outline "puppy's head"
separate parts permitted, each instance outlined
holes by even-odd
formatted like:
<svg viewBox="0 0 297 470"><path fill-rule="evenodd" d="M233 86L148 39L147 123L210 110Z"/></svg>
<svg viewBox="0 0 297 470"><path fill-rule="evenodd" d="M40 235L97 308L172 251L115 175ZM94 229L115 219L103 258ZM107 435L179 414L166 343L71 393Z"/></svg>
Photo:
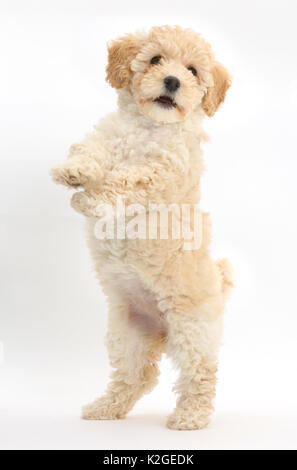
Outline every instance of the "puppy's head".
<svg viewBox="0 0 297 470"><path fill-rule="evenodd" d="M127 35L112 42L108 49L107 81L116 89L126 88L142 112L155 121L167 123L181 121L198 108L202 108L208 116L212 116L224 100L226 92L230 85L230 78L228 73L222 65L215 61L209 44L197 34L191 30L178 27L165 26L152 28L148 34L140 33L133 35Z"/></svg>

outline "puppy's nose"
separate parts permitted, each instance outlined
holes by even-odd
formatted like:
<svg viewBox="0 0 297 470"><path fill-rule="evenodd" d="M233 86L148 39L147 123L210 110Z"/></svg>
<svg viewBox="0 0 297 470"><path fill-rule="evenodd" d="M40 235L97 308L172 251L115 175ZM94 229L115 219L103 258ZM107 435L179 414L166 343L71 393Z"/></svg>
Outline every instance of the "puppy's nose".
<svg viewBox="0 0 297 470"><path fill-rule="evenodd" d="M164 80L165 87L168 91L173 92L175 92L180 86L180 80L177 78L173 76L166 76Z"/></svg>

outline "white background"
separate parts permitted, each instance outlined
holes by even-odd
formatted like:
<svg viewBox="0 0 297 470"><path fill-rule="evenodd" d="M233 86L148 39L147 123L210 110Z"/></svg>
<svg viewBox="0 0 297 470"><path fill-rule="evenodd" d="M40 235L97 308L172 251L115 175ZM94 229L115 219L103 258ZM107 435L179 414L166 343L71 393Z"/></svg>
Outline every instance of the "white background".
<svg viewBox="0 0 297 470"><path fill-rule="evenodd" d="M0 338L4 355L0 369L0 448L6 448L187 449L296 448L297 430L296 328L297 324L296 249L296 120L297 98L296 25L297 5L294 0L240 0L126 1L74 0L27 1L1 0L0 57L1 134L0 143L1 301ZM211 425L203 431L179 432L165 429L166 417L175 405L171 389L175 374L169 362L163 360L160 386L139 402L127 420L115 422L89 422L80 420L80 406L104 391L109 371L103 340L106 327L106 303L93 274L83 234L83 219L69 207L70 191L53 185L48 175L51 166L65 158L70 144L80 139L100 117L116 107L116 94L105 82L106 41L123 33L162 24L177 24L194 27L212 44L218 58L232 73L233 83L224 105L215 117L204 122L212 140L205 147L206 172L203 178L202 208L211 212L213 224L213 255L230 257L236 272L236 291L226 313L225 341L221 353L216 409Z"/></svg>

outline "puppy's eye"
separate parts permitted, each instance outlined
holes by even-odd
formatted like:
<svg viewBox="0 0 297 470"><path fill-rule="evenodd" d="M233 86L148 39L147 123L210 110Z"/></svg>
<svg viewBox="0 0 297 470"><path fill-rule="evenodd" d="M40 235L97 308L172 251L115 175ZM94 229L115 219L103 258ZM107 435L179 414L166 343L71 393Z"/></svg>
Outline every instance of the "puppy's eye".
<svg viewBox="0 0 297 470"><path fill-rule="evenodd" d="M193 75L196 76L197 76L197 70L192 66L188 66L187 69L192 72Z"/></svg>
<svg viewBox="0 0 297 470"><path fill-rule="evenodd" d="M158 56L154 56L151 60L150 63L154 65L158 64L160 62L161 58L161 57L159 54Z"/></svg>

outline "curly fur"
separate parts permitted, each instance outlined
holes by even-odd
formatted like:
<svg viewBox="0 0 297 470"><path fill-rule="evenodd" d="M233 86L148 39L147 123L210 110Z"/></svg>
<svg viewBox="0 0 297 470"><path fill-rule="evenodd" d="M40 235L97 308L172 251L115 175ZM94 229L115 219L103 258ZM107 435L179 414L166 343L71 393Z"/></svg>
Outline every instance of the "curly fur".
<svg viewBox="0 0 297 470"><path fill-rule="evenodd" d="M183 250L183 239L123 239L98 240L95 236L96 208L99 203L115 204L118 196L124 196L127 204L138 203L148 208L149 203L186 203L193 207L199 200L200 177L203 170L201 142L207 138L201 126L205 114L212 116L224 99L231 80L225 68L216 62L209 44L191 30L167 26L153 28L148 32L125 36L109 44L109 62L107 68L107 80L118 92L119 109L101 120L92 134L87 135L83 141L71 147L69 159L51 169L54 181L71 187L80 187L84 190L74 194L71 203L74 209L86 216L89 247L98 277L109 302L109 320L106 344L113 372L106 394L83 408L83 417L87 419L115 419L124 417L142 395L152 390L158 379L158 362L163 352L168 353L181 373L175 389L178 396L176 408L168 420L168 427L175 429L201 429L208 423L215 391L217 356L222 334L222 314L233 284L231 268L227 260L213 261L210 256L210 223L208 214L203 215L202 243L198 250L188 251ZM181 86L174 96L176 106L166 110L154 100L164 92L164 76L173 75L179 78ZM159 64L153 65L149 62L156 55L162 56ZM197 70L197 77L192 74L189 65Z"/></svg>

